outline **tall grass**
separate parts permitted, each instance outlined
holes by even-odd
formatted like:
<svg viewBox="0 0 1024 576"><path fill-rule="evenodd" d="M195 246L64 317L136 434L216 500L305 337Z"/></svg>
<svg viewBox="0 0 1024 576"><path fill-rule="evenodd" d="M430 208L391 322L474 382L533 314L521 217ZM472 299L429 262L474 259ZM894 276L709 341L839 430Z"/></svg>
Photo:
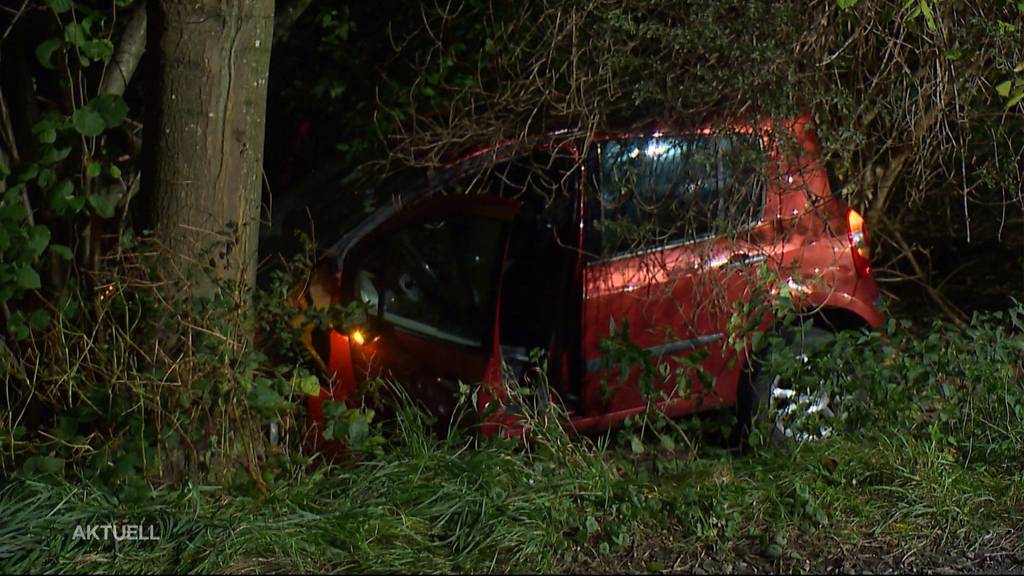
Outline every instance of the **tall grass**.
<svg viewBox="0 0 1024 576"><path fill-rule="evenodd" d="M884 338L876 334L847 334L803 369L810 380L843 390L849 399L848 418L829 439L804 444L756 446L745 452L729 452L711 444L700 426L661 427L658 435L677 434L675 440L637 450L634 438L658 436L635 430L582 439L562 430L558 416L522 402L532 425L531 442L489 441L457 431L446 439L435 438L424 415L399 394L387 442L338 464L311 467L298 458L274 475L242 473L230 484L123 488L107 483L25 471L0 484L0 570L14 572L428 572L536 572L644 570L685 566L700 557L741 558L777 570L826 569L829 557L866 546L882 546L891 556L910 560L925 552L998 546L1024 550L1024 472L1020 439L1024 433L1024 357L1021 353L1021 307L1002 315L976 318L967 332L936 323L923 333L895 324ZM121 542L74 539L75 527L119 522L152 526L160 541Z"/></svg>

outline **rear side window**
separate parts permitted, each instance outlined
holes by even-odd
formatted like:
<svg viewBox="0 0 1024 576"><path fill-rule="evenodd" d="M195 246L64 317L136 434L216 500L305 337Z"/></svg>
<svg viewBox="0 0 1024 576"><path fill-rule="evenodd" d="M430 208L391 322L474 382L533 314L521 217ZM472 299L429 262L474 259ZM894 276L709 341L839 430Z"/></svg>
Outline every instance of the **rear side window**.
<svg viewBox="0 0 1024 576"><path fill-rule="evenodd" d="M759 139L752 135L727 134L678 137L653 137L607 141L598 147L596 194L592 193L588 215L590 250L606 258L730 232L746 227L760 218L763 207L763 185L759 176L763 156Z"/></svg>

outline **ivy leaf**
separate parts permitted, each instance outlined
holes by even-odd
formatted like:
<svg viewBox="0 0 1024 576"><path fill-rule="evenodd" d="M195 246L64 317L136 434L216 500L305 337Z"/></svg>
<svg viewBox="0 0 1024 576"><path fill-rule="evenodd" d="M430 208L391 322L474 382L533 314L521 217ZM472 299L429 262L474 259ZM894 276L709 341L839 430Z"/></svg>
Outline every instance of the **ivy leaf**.
<svg viewBox="0 0 1024 576"><path fill-rule="evenodd" d="M7 325L7 329L11 336L16 341L24 340L29 334L29 327L25 322L22 314L20 311L16 311L8 320Z"/></svg>
<svg viewBox="0 0 1024 576"><path fill-rule="evenodd" d="M120 125L127 115L128 111L127 105L122 97L107 94L103 94L98 96L89 104L102 118L106 128L114 128Z"/></svg>
<svg viewBox="0 0 1024 576"><path fill-rule="evenodd" d="M66 117L54 111L51 111L44 114L41 119L36 122L32 127L32 134L38 134L48 130L52 130L56 131L67 127L68 125Z"/></svg>
<svg viewBox="0 0 1024 576"><path fill-rule="evenodd" d="M6 221L3 230L6 239L8 233L17 233L19 230L20 222L27 217L27 211L24 204L18 196L24 189L23 184L9 190L4 194L2 203L0 201L0 221Z"/></svg>
<svg viewBox="0 0 1024 576"><path fill-rule="evenodd" d="M55 142L56 138L56 130L52 129L46 129L40 132L39 132L37 136L39 143L44 144L51 144Z"/></svg>
<svg viewBox="0 0 1024 576"><path fill-rule="evenodd" d="M43 330L49 325L51 318L50 313L45 309L40 308L36 310L30 315L28 323L33 330Z"/></svg>
<svg viewBox="0 0 1024 576"><path fill-rule="evenodd" d="M95 212L96 214L105 219L108 219L114 216L115 208L108 198L99 194L93 194L88 197L88 202Z"/></svg>
<svg viewBox="0 0 1024 576"><path fill-rule="evenodd" d="M59 476L62 472L65 464L65 460L57 457L37 455L29 458L23 463L23 471L31 476L48 475Z"/></svg>
<svg viewBox="0 0 1024 576"><path fill-rule="evenodd" d="M73 45L80 47L87 42L87 37L86 30L77 22L70 22L65 27L65 39Z"/></svg>
<svg viewBox="0 0 1024 576"><path fill-rule="evenodd" d="M39 160L39 163L44 164L54 164L66 158L70 154L71 148L70 146L60 148L60 147L49 146L45 148Z"/></svg>
<svg viewBox="0 0 1024 576"><path fill-rule="evenodd" d="M315 397L319 395L320 391L320 385L316 375L307 375L298 379L298 387L301 392L307 396Z"/></svg>
<svg viewBox="0 0 1024 576"><path fill-rule="evenodd" d="M996 92L1001 96L1005 98L1009 96L1012 85L1012 80L1006 80L996 86Z"/></svg>
<svg viewBox="0 0 1024 576"><path fill-rule="evenodd" d="M67 201L73 196L74 190L74 183L69 179L62 179L51 191L51 204L60 201Z"/></svg>
<svg viewBox="0 0 1024 576"><path fill-rule="evenodd" d="M354 413L348 425L348 438L350 445L354 448L358 448L362 446L369 434L369 419L365 416L358 413Z"/></svg>
<svg viewBox="0 0 1024 576"><path fill-rule="evenodd" d="M65 260L69 261L73 258L73 254L70 248L64 245L60 244L50 244L49 249L54 253Z"/></svg>
<svg viewBox="0 0 1024 576"><path fill-rule="evenodd" d="M102 168L102 164L96 161L89 161L87 165L86 172L86 176L90 178L94 178L100 175Z"/></svg>
<svg viewBox="0 0 1024 576"><path fill-rule="evenodd" d="M109 40L103 39L97 39L88 41L81 46L81 50L87 57L97 61L101 60L105 62L109 61L113 54L113 44Z"/></svg>
<svg viewBox="0 0 1024 576"><path fill-rule="evenodd" d="M84 136L91 137L101 134L105 128L106 124L102 115L90 106L85 106L75 111L72 116L72 123L76 131Z"/></svg>
<svg viewBox="0 0 1024 576"><path fill-rule="evenodd" d="M30 229L27 245L33 257L39 256L43 252L50 241L51 237L51 232L46 226L36 225Z"/></svg>
<svg viewBox="0 0 1024 576"><path fill-rule="evenodd" d="M63 42L58 38L51 38L39 44L36 48L36 56L41 65L48 69L53 69L54 67L52 60L53 53L61 47Z"/></svg>
<svg viewBox="0 0 1024 576"><path fill-rule="evenodd" d="M24 183L36 177L39 173L39 164L33 163L19 169L15 174L15 180L19 183Z"/></svg>
<svg viewBox="0 0 1024 576"><path fill-rule="evenodd" d="M86 198L82 196L76 196L68 199L66 204L69 210L73 213L77 213L81 211L85 204Z"/></svg>
<svg viewBox="0 0 1024 576"><path fill-rule="evenodd" d="M24 290L28 290L39 289L41 286L40 278L37 272L29 266L22 266L15 271L15 280L16 286Z"/></svg>

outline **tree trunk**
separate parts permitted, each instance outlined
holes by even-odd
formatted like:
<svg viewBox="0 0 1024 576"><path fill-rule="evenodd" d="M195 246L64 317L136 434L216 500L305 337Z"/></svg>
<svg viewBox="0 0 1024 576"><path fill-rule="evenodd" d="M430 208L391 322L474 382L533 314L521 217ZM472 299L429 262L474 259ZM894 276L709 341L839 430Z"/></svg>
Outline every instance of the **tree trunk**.
<svg viewBox="0 0 1024 576"><path fill-rule="evenodd" d="M274 13L274 0L152 0L149 4L148 51L157 57L146 104L151 113L146 123L147 177L154 201L155 233L164 251L162 266L165 278L179 283L185 295L209 294L216 278L233 282L241 302L248 301L256 266L267 84Z"/></svg>

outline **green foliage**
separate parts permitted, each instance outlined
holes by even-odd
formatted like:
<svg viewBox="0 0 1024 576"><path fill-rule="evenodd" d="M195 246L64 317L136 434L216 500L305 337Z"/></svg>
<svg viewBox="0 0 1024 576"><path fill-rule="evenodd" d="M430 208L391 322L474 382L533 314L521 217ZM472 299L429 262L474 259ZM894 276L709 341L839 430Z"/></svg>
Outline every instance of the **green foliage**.
<svg viewBox="0 0 1024 576"><path fill-rule="evenodd" d="M618 326L612 317L609 321L609 336L599 343L599 349L603 354L601 360L603 367L601 382L602 391L606 401L612 396L615 386L621 386L628 382L637 385L642 397L650 404L675 398L690 398L694 393L692 384L694 380L700 382L703 394L709 392L714 382L712 377L703 367L702 363L707 356L707 351L699 350L683 355L655 357L651 351L638 345L631 337L628 320L624 319ZM697 393L696 400L700 401L701 395Z"/></svg>
<svg viewBox="0 0 1024 576"><path fill-rule="evenodd" d="M1009 310L975 315L965 331L937 320L924 329L915 329L909 322L890 320L885 333L849 331L840 333L807 361L786 353L770 355L770 369L804 393L823 391L836 400L841 433L887 432L931 444L941 456L969 464L1013 468L1015 457L1024 447L1024 342L1020 335L1024 327L1024 306L1018 304Z"/></svg>
<svg viewBox="0 0 1024 576"><path fill-rule="evenodd" d="M104 136L122 125L128 113L127 105L121 96L99 95L81 102L87 92L85 84L65 85L74 108L66 111L56 108L46 109L30 128L35 142L22 144L24 150L33 152L1 175L0 194L0 308L4 313L6 332L16 341L26 340L33 331L42 332L48 328L53 308L44 303L53 296L50 286L66 286L73 274L70 266L47 266L47 250L63 262L73 264L74 255L69 246L88 226L101 227L89 215L112 220L125 194L111 191L123 186L119 172L103 146ZM79 4L77 16L66 22L63 17L76 5L69 0L53 0L45 3L61 27L61 36L39 39L34 51L44 71L54 69L59 59L74 51L79 57L69 70L84 73L91 66L108 62L113 52L109 38L111 21L100 11ZM102 172L104 165L111 168L105 177Z"/></svg>

